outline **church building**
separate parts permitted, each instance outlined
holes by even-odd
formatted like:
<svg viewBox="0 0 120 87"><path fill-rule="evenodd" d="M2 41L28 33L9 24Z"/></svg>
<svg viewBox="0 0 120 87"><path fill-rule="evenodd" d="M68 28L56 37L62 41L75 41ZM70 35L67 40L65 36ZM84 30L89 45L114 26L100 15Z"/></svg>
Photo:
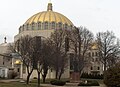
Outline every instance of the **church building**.
<svg viewBox="0 0 120 87"><path fill-rule="evenodd" d="M36 36L40 36L45 37L45 38L50 37L51 33L55 31L53 30L63 29L67 29L67 30L71 29L70 30L75 28L75 26L67 17L60 13L53 11L53 7L51 2L49 3L48 3L46 11L39 12L30 17L26 22L19 27L19 31L17 35L15 35L14 40L15 41L16 41L20 38L25 36L28 35L32 37ZM17 58L19 59L14 58L14 61L12 61L13 57L10 64L11 68L12 69L16 69L19 74L19 78L21 78L26 79L27 75L27 71L25 67L22 64L22 63L21 59ZM99 64L91 60L92 62L90 66L83 70L88 73L93 73L102 74L103 72L101 63ZM71 75L72 71L71 69L70 71L70 65L69 65L67 69L62 76L62 78L67 78L72 79ZM55 71L53 70L49 70L48 73L47 78L55 78ZM94 56L93 55L91 56L91 53L90 53L90 57L93 57L95 57L91 59L97 60L96 56L97 56L96 49L93 49L93 52L91 50L90 52L94 53L96 53L96 55ZM31 76L31 78L33 78L37 77L37 72L38 71L34 70ZM5 70L6 74L10 68L5 67L6 71ZM70 59L69 58L69 62L70 64ZM1 45L2 47L2 44Z"/></svg>

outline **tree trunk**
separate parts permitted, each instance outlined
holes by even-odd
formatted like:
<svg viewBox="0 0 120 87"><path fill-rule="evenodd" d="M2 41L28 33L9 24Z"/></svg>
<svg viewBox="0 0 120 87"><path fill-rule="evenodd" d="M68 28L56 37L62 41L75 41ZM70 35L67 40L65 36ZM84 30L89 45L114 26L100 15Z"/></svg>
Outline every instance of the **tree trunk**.
<svg viewBox="0 0 120 87"><path fill-rule="evenodd" d="M104 71L106 71L106 64L104 64Z"/></svg>
<svg viewBox="0 0 120 87"><path fill-rule="evenodd" d="M58 76L58 70L56 70L56 74L55 79L59 79L57 78Z"/></svg>
<svg viewBox="0 0 120 87"><path fill-rule="evenodd" d="M62 75L62 71L61 71L59 76L59 80L60 80Z"/></svg>
<svg viewBox="0 0 120 87"><path fill-rule="evenodd" d="M26 84L29 84L29 79L31 74L30 73L27 75L27 79Z"/></svg>
<svg viewBox="0 0 120 87"><path fill-rule="evenodd" d="M43 75L43 83L45 83L46 79L46 77L47 76Z"/></svg>
<svg viewBox="0 0 120 87"><path fill-rule="evenodd" d="M40 87L40 72L38 70L38 87Z"/></svg>
<svg viewBox="0 0 120 87"><path fill-rule="evenodd" d="M44 63L43 68L43 74L42 75L43 79L43 83L45 83L46 78L48 70L48 65Z"/></svg>
<svg viewBox="0 0 120 87"><path fill-rule="evenodd" d="M28 72L26 84L29 84L29 80L31 75L33 71L33 68L30 72L30 74L28 70Z"/></svg>
<svg viewBox="0 0 120 87"><path fill-rule="evenodd" d="M43 79L43 83L45 83L47 73L44 72L43 76L42 74Z"/></svg>
<svg viewBox="0 0 120 87"><path fill-rule="evenodd" d="M47 70L45 70L43 76L42 74L43 79L43 83L45 83L46 80Z"/></svg>
<svg viewBox="0 0 120 87"><path fill-rule="evenodd" d="M59 76L58 80L59 79L60 80L62 75L64 71L64 66L62 66Z"/></svg>
<svg viewBox="0 0 120 87"><path fill-rule="evenodd" d="M103 76L103 80L105 80L105 75L104 75L106 71L106 63L105 61L104 66Z"/></svg>
<svg viewBox="0 0 120 87"><path fill-rule="evenodd" d="M104 63L104 71L106 71L106 66L107 68L106 64L106 60Z"/></svg>

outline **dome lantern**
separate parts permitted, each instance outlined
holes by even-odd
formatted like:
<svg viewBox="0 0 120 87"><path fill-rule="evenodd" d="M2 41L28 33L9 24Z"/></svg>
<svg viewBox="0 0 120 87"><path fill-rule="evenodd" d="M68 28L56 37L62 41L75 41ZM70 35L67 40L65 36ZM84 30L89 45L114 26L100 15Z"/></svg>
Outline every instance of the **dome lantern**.
<svg viewBox="0 0 120 87"><path fill-rule="evenodd" d="M47 7L47 11L52 11L52 4L53 3L49 2Z"/></svg>

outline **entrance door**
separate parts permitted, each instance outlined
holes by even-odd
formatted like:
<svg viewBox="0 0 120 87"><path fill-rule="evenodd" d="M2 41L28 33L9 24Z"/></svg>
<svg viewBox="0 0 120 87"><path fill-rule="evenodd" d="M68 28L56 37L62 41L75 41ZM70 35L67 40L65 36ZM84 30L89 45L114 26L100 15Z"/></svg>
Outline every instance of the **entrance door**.
<svg viewBox="0 0 120 87"><path fill-rule="evenodd" d="M5 77L5 70L2 70L2 77Z"/></svg>

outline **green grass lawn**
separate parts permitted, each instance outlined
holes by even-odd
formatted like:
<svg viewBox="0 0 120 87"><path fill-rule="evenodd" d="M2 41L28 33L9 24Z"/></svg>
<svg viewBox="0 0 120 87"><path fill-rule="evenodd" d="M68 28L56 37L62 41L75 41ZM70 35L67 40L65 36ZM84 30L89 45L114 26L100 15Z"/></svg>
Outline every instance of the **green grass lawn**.
<svg viewBox="0 0 120 87"><path fill-rule="evenodd" d="M16 80L16 83L15 81L7 82L0 82L0 87L37 87L37 79L33 79L32 82L31 80L28 86L26 83L20 83L20 82ZM47 79L45 83L46 84L50 84L50 81L53 79ZM42 83L40 84L45 84L41 81L43 80L39 81ZM66 80L65 78L64 80ZM40 87L42 87L41 85Z"/></svg>
<svg viewBox="0 0 120 87"><path fill-rule="evenodd" d="M27 83L14 82L6 82L8 83L4 82L6 83L0 82L0 87L37 87L37 83L31 83L28 85L25 84Z"/></svg>
<svg viewBox="0 0 120 87"><path fill-rule="evenodd" d="M25 83L22 83L16 80L17 81L13 81L9 82L10 81L6 82L7 81L3 82L0 82L0 87L37 87L37 79L33 79L32 82L31 80L28 86L25 81ZM50 81L51 80L46 80L46 83L49 83ZM41 79L40 83L41 81L41 84L43 84ZM41 85L41 87L42 87L42 86Z"/></svg>

